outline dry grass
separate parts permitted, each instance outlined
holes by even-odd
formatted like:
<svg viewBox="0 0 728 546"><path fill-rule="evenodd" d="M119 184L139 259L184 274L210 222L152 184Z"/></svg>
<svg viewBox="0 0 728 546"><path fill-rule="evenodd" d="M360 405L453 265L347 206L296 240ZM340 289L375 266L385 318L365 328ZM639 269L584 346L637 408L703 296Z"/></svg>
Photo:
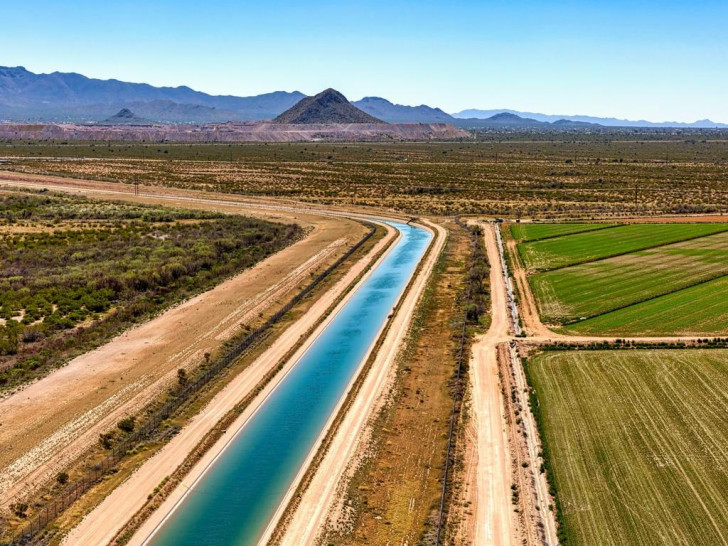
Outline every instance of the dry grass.
<svg viewBox="0 0 728 546"><path fill-rule="evenodd" d="M728 211L728 183L724 171L728 160L728 146L722 133L699 134L701 140L687 139L665 131L639 135L616 133L597 134L501 135L487 141L448 143L372 143L220 144L30 143L6 143L0 150L4 168L29 172L38 172L130 182L137 179L146 184L163 185L255 195L280 196L321 204L391 207L413 213L443 214L462 213L549 217L578 216L583 217L692 212L697 213Z"/></svg>
<svg viewBox="0 0 728 546"><path fill-rule="evenodd" d="M323 543L348 544L416 544L430 530L439 504L447 438L448 422L452 405L449 383L455 370L454 354L455 342L454 321L461 312L457 304L458 293L462 287L465 265L458 258L468 252L468 236L454 224L443 255L413 321L413 328L406 352L400 359L391 401L377 418L366 459L355 472L347 490L343 513L336 529L329 531Z"/></svg>

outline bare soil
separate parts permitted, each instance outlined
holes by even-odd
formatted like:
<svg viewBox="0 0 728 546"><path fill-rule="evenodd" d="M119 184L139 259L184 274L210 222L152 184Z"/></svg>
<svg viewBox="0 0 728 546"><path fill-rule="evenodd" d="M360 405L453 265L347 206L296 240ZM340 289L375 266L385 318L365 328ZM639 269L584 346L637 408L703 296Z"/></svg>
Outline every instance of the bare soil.
<svg viewBox="0 0 728 546"><path fill-rule="evenodd" d="M387 123L352 123L294 124L263 122L229 122L198 125L146 125L140 126L112 125L40 124L0 123L0 139L56 139L147 142L285 142L308 141L375 141L448 139L465 138L471 136L468 132L445 123Z"/></svg>
<svg viewBox="0 0 728 546"><path fill-rule="evenodd" d="M510 486L513 478L509 464L509 449L505 429L505 420L498 366L498 347L508 341L510 333L509 319L506 298L506 289L493 227L485 224L484 229L485 244L490 266L491 308L491 324L486 334L477 338L472 348L472 355L469 369L471 385L470 417L471 446L466 452L462 498L464 505L459 534L464 543L502 545L519 543L519 535L510 501Z"/></svg>
<svg viewBox="0 0 728 546"><path fill-rule="evenodd" d="M161 451L143 465L120 487L115 490L74 529L66 539L66 544L107 544L132 515L136 513L145 503L148 495L164 478L172 473L215 425L243 398L254 391L268 371L275 367L311 328L366 267L371 259L387 244L393 235L391 230L388 236L381 240L340 279L333 288L317 300L305 314L282 334L280 338L253 363L237 376L221 391ZM141 544L167 516L176 504L186 493L190 485L200 478L206 468L221 452L234 435L247 421L271 391L289 371L291 366L336 313L332 313L309 337L307 342L298 349L272 381L266 385L229 428L226 433L194 466L184 479L183 483L173 491L134 535L129 544Z"/></svg>
<svg viewBox="0 0 728 546"><path fill-rule="evenodd" d="M23 176L17 181L6 175L0 183L5 186L38 186L108 198L167 203L192 208L207 208L297 222L312 230L309 236L243 273L139 326L128 331L96 350L76 358L63 368L0 401L0 489L3 506L27 496L96 441L98 434L114 427L118 420L140 408L175 379L177 368L187 368L200 362L206 352L214 352L239 326L255 319L270 307L279 305L314 273L336 259L352 241L357 240L364 232L363 226L346 219L263 208L242 204L209 200L203 196L177 195L174 190L155 195L134 196L113 184Z"/></svg>

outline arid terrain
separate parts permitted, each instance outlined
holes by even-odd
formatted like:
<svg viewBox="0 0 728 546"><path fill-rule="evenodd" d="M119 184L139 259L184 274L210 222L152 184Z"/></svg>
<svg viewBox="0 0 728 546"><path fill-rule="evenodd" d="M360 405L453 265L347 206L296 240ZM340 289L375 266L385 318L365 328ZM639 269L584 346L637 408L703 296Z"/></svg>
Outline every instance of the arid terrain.
<svg viewBox="0 0 728 546"><path fill-rule="evenodd" d="M323 269L364 233L364 227L348 219L289 211L286 206L274 212L241 203L218 201L208 198L195 198L172 191L157 197L138 197L126 192L113 192L114 199L190 204L194 208L226 211L278 219L289 218L313 230L306 239L206 293L189 300L142 325L126 332L101 348L77 358L60 370L0 401L3 406L3 444L14 451L3 452L3 507L29 495L81 454L101 432L109 429L124 416L132 414L148 403L176 378L178 368L189 368L203 360L204 353L212 353L244 325L253 323L285 299L315 273ZM58 185L54 189L87 195L97 198L107 194L110 185L75 182L68 186ZM26 180L2 182L7 187L53 187L51 179ZM201 331L200 324L210 326Z"/></svg>
<svg viewBox="0 0 728 546"><path fill-rule="evenodd" d="M479 133L468 142L396 143L253 143L245 144L82 142L55 140L0 142L0 167L17 171L81 178L182 188L291 199L324 206L382 208L408 213L447 216L465 214L551 219L631 218L644 216L717 214L728 212L726 137L723 132L676 133L669 131L613 132L546 134L512 133Z"/></svg>
<svg viewBox="0 0 728 546"><path fill-rule="evenodd" d="M420 140L436 139L440 140L469 138L469 133L445 123L415 124L342 123L338 124L287 124L264 122L230 122L217 124L191 125L170 125L112 126L65 124L0 124L0 139L38 139L149 142L264 142L348 141L355 140L361 141Z"/></svg>
<svg viewBox="0 0 728 546"><path fill-rule="evenodd" d="M712 540L725 532L722 514L699 503L702 498L718 506L720 481L703 466L674 466L689 455L686 444L672 443L668 454L655 434L646 439L652 459L639 458L611 432L606 448L622 466L610 469L597 455L600 437L589 436L585 448L574 448L585 427L595 433L602 428L575 418L597 410L587 405L588 385L598 385L600 400L622 399L626 384L615 368L605 370L590 357L601 353L627 374L631 366L656 367L656 354L680 382L673 387L700 401L683 433L690 436L718 406L716 391L704 400L694 377L679 370L693 360L717 384L724 380L721 361L728 309L723 293L726 214L725 141L646 134L639 139L557 138L506 134L497 141L485 132L469 143L401 143L181 144L9 142L3 146L0 192L77 196L102 204L111 201L254 217L303 227L303 238L194 296L171 306L1 398L0 465L4 539L40 517L64 492L59 476L72 483L97 466L108 451L103 442L125 441L124 422L137 427L239 340L258 327L321 273L328 274L263 336L168 418L167 427L131 448L53 522L46 543L143 544L241 429L397 242L396 232L382 220L412 221L435 234L434 242L329 419L266 532L266 540L278 544L585 544L648 537L656 524L631 528L623 522L611 529L610 481L615 472L633 484L619 494L638 496L649 490L661 491L655 505L676 536ZM50 227L30 218L3 226L0 238L46 233ZM656 394L667 387L645 371L639 381ZM578 496L588 475L602 480L586 500ZM649 427L656 414L644 404L637 409L645 420L629 430ZM567 373L575 360L592 370L586 379ZM99 228L66 221L52 230ZM682 511L667 509L678 497L690 504ZM721 428L704 441L719 446ZM663 480L661 468L678 469ZM688 411L670 406L670 415Z"/></svg>
<svg viewBox="0 0 728 546"><path fill-rule="evenodd" d="M728 71L728 2L482 2L191 2L126 0L122 3L35 1L3 3L0 72L0 546L728 546Z"/></svg>
<svg viewBox="0 0 728 546"><path fill-rule="evenodd" d="M320 318L367 265L369 256L364 258L352 267L342 279L302 317L287 330L282 338L265 352L243 373L230 382L174 440L162 451L139 470L120 488L116 490L72 532L68 539L69 544L80 542L108 542L117 535L131 515L142 509L147 499L147 492L152 489L171 473L200 442L211 427L230 411L244 398L254 391L267 372L282 360L293 347L300 353L305 349L305 345L297 347L297 343ZM180 486L169 494L162 505L140 529L131 543L141 543L186 490L185 486ZM242 426L287 370L283 368L274 381L268 384L228 429L231 433ZM192 483L201 472L227 444L227 438L223 436L185 476L185 483ZM384 239L369 252L373 256L387 244L389 239ZM325 323L316 326L320 330ZM119 511L121 504L126 509ZM289 361L295 361L295 354Z"/></svg>

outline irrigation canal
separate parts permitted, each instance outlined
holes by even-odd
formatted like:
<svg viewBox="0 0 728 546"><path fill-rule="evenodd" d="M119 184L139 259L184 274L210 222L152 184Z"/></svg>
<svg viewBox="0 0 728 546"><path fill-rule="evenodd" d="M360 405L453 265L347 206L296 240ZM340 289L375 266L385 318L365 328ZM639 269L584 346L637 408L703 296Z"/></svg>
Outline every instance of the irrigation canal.
<svg viewBox="0 0 728 546"><path fill-rule="evenodd" d="M390 251L358 288L282 380L197 481L146 543L155 546L253 545L259 541L338 403L417 267L432 237L431 233L419 227L390 222L402 234Z"/></svg>

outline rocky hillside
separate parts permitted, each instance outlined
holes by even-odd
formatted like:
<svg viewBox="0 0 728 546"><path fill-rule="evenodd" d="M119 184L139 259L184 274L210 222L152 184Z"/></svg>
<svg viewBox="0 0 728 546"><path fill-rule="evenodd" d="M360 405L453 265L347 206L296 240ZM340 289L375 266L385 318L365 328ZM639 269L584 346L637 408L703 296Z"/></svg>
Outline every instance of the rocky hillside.
<svg viewBox="0 0 728 546"><path fill-rule="evenodd" d="M335 123L342 124L352 123L356 124L375 123L385 123L380 120L362 111L351 104L344 95L333 89L328 89L314 96L305 98L277 117L273 121L283 124L331 124Z"/></svg>
<svg viewBox="0 0 728 546"><path fill-rule="evenodd" d="M415 140L419 141L459 139L470 138L470 134L449 124L412 124L362 123L286 124L270 122L249 122L196 125L132 125L7 123L0 123L0 139L37 139L153 142L158 141L181 142L285 142L308 141L372 141Z"/></svg>
<svg viewBox="0 0 728 546"><path fill-rule="evenodd" d="M152 123L150 121L140 117L130 110L126 108L123 108L116 114L108 118L101 123L111 125L148 125Z"/></svg>

